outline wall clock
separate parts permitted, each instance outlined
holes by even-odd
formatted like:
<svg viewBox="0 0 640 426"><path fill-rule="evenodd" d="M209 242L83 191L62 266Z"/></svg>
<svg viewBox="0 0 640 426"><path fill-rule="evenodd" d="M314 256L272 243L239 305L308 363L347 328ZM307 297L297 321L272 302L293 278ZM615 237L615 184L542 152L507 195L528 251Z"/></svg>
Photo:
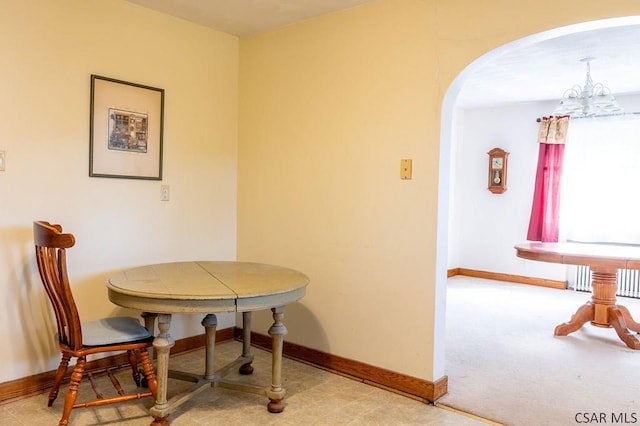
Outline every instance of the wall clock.
<svg viewBox="0 0 640 426"><path fill-rule="evenodd" d="M499 148L495 148L488 152L489 158L488 181L488 190L495 194L500 194L507 190L506 182L507 184L507 161L509 153Z"/></svg>

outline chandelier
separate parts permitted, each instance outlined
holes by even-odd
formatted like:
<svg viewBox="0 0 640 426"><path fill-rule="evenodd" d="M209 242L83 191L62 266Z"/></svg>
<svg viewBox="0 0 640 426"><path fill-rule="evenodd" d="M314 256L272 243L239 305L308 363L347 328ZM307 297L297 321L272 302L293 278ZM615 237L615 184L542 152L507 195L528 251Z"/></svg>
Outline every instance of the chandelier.
<svg viewBox="0 0 640 426"><path fill-rule="evenodd" d="M590 63L594 58L590 57L581 59L581 62L586 62L587 68L586 79L583 88L576 84L565 92L558 106L554 111L553 115L567 115L571 117L589 117L601 115L608 115L622 112L622 108L618 104L615 98L611 93L610 89L601 83L593 83L590 72Z"/></svg>

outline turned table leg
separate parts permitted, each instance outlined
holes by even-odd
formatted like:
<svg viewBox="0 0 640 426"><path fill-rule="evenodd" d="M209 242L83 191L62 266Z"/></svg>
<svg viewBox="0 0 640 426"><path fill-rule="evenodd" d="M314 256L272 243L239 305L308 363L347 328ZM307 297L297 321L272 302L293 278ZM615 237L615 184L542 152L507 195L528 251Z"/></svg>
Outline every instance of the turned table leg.
<svg viewBox="0 0 640 426"><path fill-rule="evenodd" d="M169 353L171 348L175 343L169 333L171 318L171 314L160 314L158 317L158 325L159 333L153 341L153 345L157 359L157 397L155 405L150 410L151 415L155 418L151 425L154 426L161 426L168 425L169 406L167 399L168 366L169 362Z"/></svg>
<svg viewBox="0 0 640 426"><path fill-rule="evenodd" d="M283 323L284 315L284 307L272 308L274 323L267 332L272 338L272 381L271 388L267 394L270 400L267 406L269 412L274 413L281 413L284 409L284 405L282 401L286 392L282 387L281 378L282 360L284 336L287 334L287 330Z"/></svg>
<svg viewBox="0 0 640 426"><path fill-rule="evenodd" d="M617 268L598 268L592 267L592 296L591 301L580 307L568 322L557 326L554 332L555 336L565 336L579 329L588 321L595 326L608 328L613 327L621 340L631 349L640 349L640 341L637 336L631 334L629 330L640 332L640 324L633 320L627 308L616 304L617 282Z"/></svg>
<svg viewBox="0 0 640 426"><path fill-rule="evenodd" d="M555 336L565 336L581 328L586 322L590 321L593 325L601 327L611 327L609 319L609 308L615 306L617 289L616 278L617 268L604 268L595 270L592 266L592 294L591 301L580 307L568 322L557 326L554 332Z"/></svg>
<svg viewBox="0 0 640 426"><path fill-rule="evenodd" d="M609 314L609 308L615 305L617 288L616 277L617 269L607 270L592 270L592 302L594 306L594 316L591 322L593 325L603 327L610 327Z"/></svg>
<svg viewBox="0 0 640 426"><path fill-rule="evenodd" d="M248 362L242 365L239 369L239 373L243 375L248 375L253 373L254 369L252 365L253 356L251 354L251 322L252 314L249 310L248 312L242 312L243 322L243 327L242 331L243 335L243 348L242 357L248 360Z"/></svg>
<svg viewBox="0 0 640 426"><path fill-rule="evenodd" d="M621 340L631 349L640 349L640 342L637 337L631 334L629 330L630 327L636 331L640 330L640 325L633 320L628 310L624 307L616 305L617 282L616 277L617 270L610 270L592 271L592 278L593 294L592 301L595 306L594 318L591 324L602 327L613 327Z"/></svg>
<svg viewBox="0 0 640 426"><path fill-rule="evenodd" d="M208 380L214 379L215 373L215 341L217 326L217 318L215 314L207 314L200 324L205 328L205 369L204 378Z"/></svg>
<svg viewBox="0 0 640 426"><path fill-rule="evenodd" d="M155 322L157 317L157 313L142 312L141 316L143 319L145 324L145 328L148 330L151 335L155 336ZM150 360L154 360L154 353L153 348L149 348L148 351Z"/></svg>

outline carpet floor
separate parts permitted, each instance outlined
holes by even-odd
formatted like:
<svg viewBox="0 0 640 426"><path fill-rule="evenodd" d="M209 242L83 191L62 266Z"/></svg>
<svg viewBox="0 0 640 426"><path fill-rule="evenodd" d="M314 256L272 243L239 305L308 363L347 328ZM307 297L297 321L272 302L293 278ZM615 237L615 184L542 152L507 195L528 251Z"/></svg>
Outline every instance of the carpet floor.
<svg viewBox="0 0 640 426"><path fill-rule="evenodd" d="M437 403L508 425L529 425L624 424L640 423L640 352L628 348L618 337L614 329L595 327L588 323L569 336L555 337L553 333L555 326L569 320L578 307L590 299L590 293L554 289L459 276L448 279L447 302L446 367L449 393ZM636 321L640 320L640 299L618 298L618 303L627 307Z"/></svg>

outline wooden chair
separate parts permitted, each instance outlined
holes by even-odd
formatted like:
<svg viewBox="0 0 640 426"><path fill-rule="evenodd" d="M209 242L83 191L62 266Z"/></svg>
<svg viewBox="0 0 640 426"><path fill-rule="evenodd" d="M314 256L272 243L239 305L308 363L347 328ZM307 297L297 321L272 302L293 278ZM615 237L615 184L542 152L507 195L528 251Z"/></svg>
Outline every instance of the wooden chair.
<svg viewBox="0 0 640 426"><path fill-rule="evenodd" d="M63 414L58 425L68 425L70 413L75 408L96 406L126 401L151 396L156 397L157 384L147 349L152 346L153 336L135 318L125 317L115 317L81 323L67 275L66 256L66 249L74 246L76 240L72 234L62 233L62 226L37 220L34 224L34 237L36 258L40 277L53 308L57 322L57 336L62 358L56 373L53 386L49 394L48 406L52 406L67 370L70 359L76 357L77 361L71 375L69 388L65 400ZM91 372L85 372L86 359L88 355L115 351L126 351L133 374L133 379L139 387L143 384L138 368L140 362L149 391L126 394L110 368L104 369L116 390L118 395L105 396L98 388ZM86 402L76 404L80 382L86 374L96 395L96 399Z"/></svg>

